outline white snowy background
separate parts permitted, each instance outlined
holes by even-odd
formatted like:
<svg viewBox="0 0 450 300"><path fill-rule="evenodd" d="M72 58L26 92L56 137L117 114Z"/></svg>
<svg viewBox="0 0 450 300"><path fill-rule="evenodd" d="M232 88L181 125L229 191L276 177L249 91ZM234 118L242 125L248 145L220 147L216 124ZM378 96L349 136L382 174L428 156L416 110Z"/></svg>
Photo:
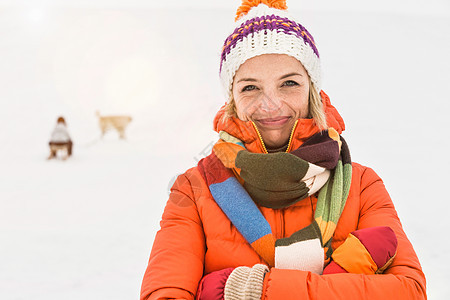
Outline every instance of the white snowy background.
<svg viewBox="0 0 450 300"><path fill-rule="evenodd" d="M122 0L100 1L15 0L0 2L0 299L138 299L142 278L170 185L176 175L195 165L217 138L211 126L215 113L225 101L218 78L219 55L223 41L233 26L234 12L241 1L166 1ZM371 167L382 177L394 201L405 230L416 250L427 278L429 299L450 299L448 270L449 250L449 179L450 5L448 0L418 1L330 1L292 1L288 2L291 12L315 37L322 60L325 90L346 121L347 129L344 133L354 160ZM66 161L47 161L49 136L59 114L65 117L74 142L74 156ZM115 132L108 133L101 141L95 111L105 114L130 114L134 118L128 129L126 141L119 140Z"/></svg>

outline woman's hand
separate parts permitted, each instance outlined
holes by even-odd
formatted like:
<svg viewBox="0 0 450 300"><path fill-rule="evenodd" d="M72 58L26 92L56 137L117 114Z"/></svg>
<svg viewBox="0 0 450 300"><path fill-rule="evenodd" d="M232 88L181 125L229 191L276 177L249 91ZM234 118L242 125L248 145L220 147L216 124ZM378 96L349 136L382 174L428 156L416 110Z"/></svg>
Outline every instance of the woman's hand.
<svg viewBox="0 0 450 300"><path fill-rule="evenodd" d="M366 275L382 273L392 262L396 254L398 241L394 232L390 227L383 226L361 229L350 233L346 241L333 252L332 256L332 260L328 266L324 269L323 274L346 273L366 274Z"/></svg>
<svg viewBox="0 0 450 300"><path fill-rule="evenodd" d="M224 293L225 285L229 276L235 268L227 268L221 270L212 272L205 276L204 276L199 285L197 293L197 299L202 300L213 300L224 299Z"/></svg>
<svg viewBox="0 0 450 300"><path fill-rule="evenodd" d="M260 299L261 297L265 274L270 271L267 266L262 264L255 264L252 268L244 266L235 268L228 268L213 272L205 276L200 283L197 294L197 299L204 300L215 300L227 298L232 300L237 299Z"/></svg>

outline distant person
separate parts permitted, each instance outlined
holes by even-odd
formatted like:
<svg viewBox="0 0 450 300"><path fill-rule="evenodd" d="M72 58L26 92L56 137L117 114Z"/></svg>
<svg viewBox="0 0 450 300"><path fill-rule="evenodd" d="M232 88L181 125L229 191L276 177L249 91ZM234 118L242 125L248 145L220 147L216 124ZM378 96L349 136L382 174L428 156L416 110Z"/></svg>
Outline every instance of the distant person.
<svg viewBox="0 0 450 300"><path fill-rule="evenodd" d="M50 148L50 155L48 159L57 158L57 152L61 150L66 151L66 155L62 158L65 159L72 155L72 146L73 144L70 136L68 132L66 122L64 118L61 116L57 118L57 123L51 135L49 144Z"/></svg>
<svg viewBox="0 0 450 300"><path fill-rule="evenodd" d="M214 127L219 139L213 146L212 153L177 178L172 187L153 246L141 289L141 300L156 299L355 299L373 300L426 299L426 280L417 256L403 229L393 203L380 177L370 168L351 161L350 148L341 135L345 128L343 119L322 89L321 70L318 48L311 34L287 13L285 0L244 0L237 13L236 27L225 40L220 57L220 78L227 94L227 103L215 114ZM347 78L343 89L354 89L352 78ZM342 33L342 42L351 38ZM358 101L364 101L364 95L359 95Z"/></svg>

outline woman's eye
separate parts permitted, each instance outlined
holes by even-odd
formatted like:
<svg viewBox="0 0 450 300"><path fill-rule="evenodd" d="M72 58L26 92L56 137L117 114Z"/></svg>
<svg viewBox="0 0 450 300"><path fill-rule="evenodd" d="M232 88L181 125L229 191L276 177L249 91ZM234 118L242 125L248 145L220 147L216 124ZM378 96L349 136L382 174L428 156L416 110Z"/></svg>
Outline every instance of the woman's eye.
<svg viewBox="0 0 450 300"><path fill-rule="evenodd" d="M296 86L300 85L296 82L291 80L289 80L285 82L284 81L283 86Z"/></svg>
<svg viewBox="0 0 450 300"><path fill-rule="evenodd" d="M257 87L253 85L248 85L244 87L243 87L241 91L243 92L247 91L251 91L257 89Z"/></svg>

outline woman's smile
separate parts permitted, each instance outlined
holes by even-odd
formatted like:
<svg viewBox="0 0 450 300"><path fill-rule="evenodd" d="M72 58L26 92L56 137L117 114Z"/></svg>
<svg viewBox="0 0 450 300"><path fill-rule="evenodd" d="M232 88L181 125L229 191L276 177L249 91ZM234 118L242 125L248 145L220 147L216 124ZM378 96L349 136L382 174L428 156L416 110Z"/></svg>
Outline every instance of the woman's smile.
<svg viewBox="0 0 450 300"><path fill-rule="evenodd" d="M262 126L260 127L274 128L274 129L285 125L291 118L290 116L279 116L281 117L264 118L260 118L254 121L257 123L258 127Z"/></svg>

